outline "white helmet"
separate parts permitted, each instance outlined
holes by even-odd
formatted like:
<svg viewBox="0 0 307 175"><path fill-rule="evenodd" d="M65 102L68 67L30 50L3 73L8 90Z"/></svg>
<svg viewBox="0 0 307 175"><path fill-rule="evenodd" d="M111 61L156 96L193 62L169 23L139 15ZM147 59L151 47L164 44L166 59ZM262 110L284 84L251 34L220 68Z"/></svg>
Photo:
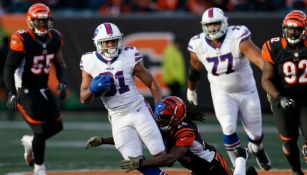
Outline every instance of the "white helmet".
<svg viewBox="0 0 307 175"><path fill-rule="evenodd" d="M205 35L208 39L213 40L221 38L226 32L228 26L227 17L225 16L223 11L219 8L217 8L213 7L208 9L203 13L202 20L201 22L203 31ZM221 26L217 28L213 28L209 30L207 26L206 25L211 23L215 23L216 22L221 22Z"/></svg>
<svg viewBox="0 0 307 175"><path fill-rule="evenodd" d="M123 34L121 33L119 29L115 24L109 23L103 23L96 28L95 31L93 39L95 45L98 52L104 56L108 58L113 58L117 56L118 56L119 52L122 47L122 38ZM110 48L104 48L103 46L103 42L106 41L111 40L115 40L118 39L118 44L116 47Z"/></svg>

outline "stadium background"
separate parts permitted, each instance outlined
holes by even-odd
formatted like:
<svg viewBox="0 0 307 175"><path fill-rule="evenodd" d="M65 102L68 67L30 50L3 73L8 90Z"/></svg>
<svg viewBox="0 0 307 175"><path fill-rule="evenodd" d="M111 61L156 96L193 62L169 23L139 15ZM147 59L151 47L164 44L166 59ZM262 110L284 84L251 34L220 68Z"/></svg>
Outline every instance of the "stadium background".
<svg viewBox="0 0 307 175"><path fill-rule="evenodd" d="M200 22L201 14L160 12L150 13L145 15L139 13L115 16L104 16L100 14L92 13L59 12L54 14L54 27L62 32L64 39L64 46L63 51L65 60L68 66L68 74L67 78L69 90L67 101L61 101L65 130L47 143L46 164L48 170L107 169L118 169L120 157L119 153L111 146L106 146L86 151L82 149L88 137L95 135L107 136L111 135L106 112L102 104L97 99L89 105L82 105L79 101L79 91L81 79L81 72L79 68L79 61L84 52L96 50L91 39L96 26L107 21L118 25L125 37L124 43L138 47L144 55L144 65L155 75L163 89L163 96L168 95L169 91L162 81L161 56L166 45L173 39L174 35L181 36L185 49L189 40L193 35L201 32ZM23 134L30 134L30 129L22 120L20 114L15 114L15 121L6 121L6 112L4 90L1 86L0 101L0 153L0 175L10 172L31 171L32 169L24 165L23 154L23 149L19 142ZM253 12L227 12L230 25L246 25L251 31L254 42L260 47L264 41L272 37L281 35L281 23L286 11L277 12ZM260 85L261 72L253 66L255 76L262 104L264 115L264 127L266 148L270 154L274 169L287 169L288 165L281 152L280 143L269 108L265 94ZM205 140L213 144L227 157L223 150L221 129L213 114L213 109L208 82L204 73L199 89L199 103L202 110L206 112L208 118L204 123L199 123L201 132ZM11 13L0 15L0 38L10 34L18 29L27 27L24 14ZM152 103L149 93L139 82L138 87L144 96ZM246 140L241 126L238 131L245 146ZM57 83L53 75L50 79L50 86L54 89ZM188 51L184 49L185 61L188 66ZM255 164L254 158L248 164ZM302 162L304 170L307 165ZM180 167L177 163L176 168Z"/></svg>

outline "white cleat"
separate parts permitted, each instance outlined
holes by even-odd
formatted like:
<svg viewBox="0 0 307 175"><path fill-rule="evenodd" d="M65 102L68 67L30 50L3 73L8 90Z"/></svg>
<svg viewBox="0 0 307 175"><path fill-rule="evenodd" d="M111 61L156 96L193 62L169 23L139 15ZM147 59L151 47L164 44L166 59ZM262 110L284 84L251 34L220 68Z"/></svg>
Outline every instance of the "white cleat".
<svg viewBox="0 0 307 175"><path fill-rule="evenodd" d="M44 164L40 165L36 165L35 163L34 174L32 175L47 175L45 165Z"/></svg>
<svg viewBox="0 0 307 175"><path fill-rule="evenodd" d="M33 136L28 135L24 135L21 140L22 144L23 145L25 150L24 154L24 158L27 165L29 166L33 166L34 162L33 156L32 145Z"/></svg>

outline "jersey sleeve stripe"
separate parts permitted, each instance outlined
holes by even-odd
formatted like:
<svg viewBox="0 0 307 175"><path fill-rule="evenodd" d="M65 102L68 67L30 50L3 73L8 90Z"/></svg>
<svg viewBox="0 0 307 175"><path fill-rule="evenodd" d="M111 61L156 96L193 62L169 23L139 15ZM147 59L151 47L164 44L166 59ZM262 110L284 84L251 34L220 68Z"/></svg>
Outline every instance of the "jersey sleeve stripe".
<svg viewBox="0 0 307 175"><path fill-rule="evenodd" d="M189 44L187 49L191 52L195 53L195 52L192 46L190 45Z"/></svg>
<svg viewBox="0 0 307 175"><path fill-rule="evenodd" d="M135 62L140 62L138 61L142 60L143 57L141 56L137 57L135 57Z"/></svg>
<svg viewBox="0 0 307 175"><path fill-rule="evenodd" d="M270 44L270 42L265 42L267 43L263 43L265 44L263 45L261 54L264 59L272 63L272 64L276 64L275 63L272 58L270 54L271 49Z"/></svg>
<svg viewBox="0 0 307 175"><path fill-rule="evenodd" d="M240 38L241 38L241 41L243 41L247 39L251 36L251 34L248 30L248 32L246 32L243 34L242 34Z"/></svg>

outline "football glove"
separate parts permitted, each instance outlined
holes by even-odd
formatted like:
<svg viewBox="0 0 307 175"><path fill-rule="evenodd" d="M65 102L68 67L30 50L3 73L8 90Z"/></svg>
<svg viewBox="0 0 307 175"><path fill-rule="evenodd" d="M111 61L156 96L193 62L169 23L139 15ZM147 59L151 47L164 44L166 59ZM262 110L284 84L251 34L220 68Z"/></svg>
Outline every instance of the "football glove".
<svg viewBox="0 0 307 175"><path fill-rule="evenodd" d="M200 110L199 106L196 106L192 104L187 104L187 116L186 114L187 119L198 121L204 121L206 117L204 113Z"/></svg>
<svg viewBox="0 0 307 175"><path fill-rule="evenodd" d="M128 155L129 160L122 160L121 162L121 166L120 164L121 169L125 170L125 172L131 172L129 171L135 170L139 168L143 159L133 158L129 156Z"/></svg>
<svg viewBox="0 0 307 175"><path fill-rule="evenodd" d="M60 91L60 97L61 99L65 99L67 94L66 91L66 87L67 87L65 82L60 82L56 89L58 91Z"/></svg>
<svg viewBox="0 0 307 175"><path fill-rule="evenodd" d="M159 101L159 102L155 104L154 118L157 119L163 110L165 109L166 105L161 101Z"/></svg>
<svg viewBox="0 0 307 175"><path fill-rule="evenodd" d="M111 81L112 77L109 75L103 74L99 74L101 75L96 76L92 81L89 87L89 91L95 95L97 95L103 92L104 91L108 90L111 86L112 85Z"/></svg>
<svg viewBox="0 0 307 175"><path fill-rule="evenodd" d="M198 104L197 99L197 95L196 90L193 90L187 89L187 99L189 102L190 103L194 103L192 104L197 105Z"/></svg>
<svg viewBox="0 0 307 175"><path fill-rule="evenodd" d="M18 104L17 94L13 93L10 93L8 99L7 103L7 107L10 112L16 112L17 110L17 102Z"/></svg>
<svg viewBox="0 0 307 175"><path fill-rule="evenodd" d="M293 99L289 97L285 97L281 96L279 99L279 101L278 106L282 107L285 111L288 111L294 108L295 108L296 105L294 100Z"/></svg>
<svg viewBox="0 0 307 175"><path fill-rule="evenodd" d="M103 144L103 138L102 138L98 136L94 136L90 138L89 139L86 144L85 147L85 149L92 148L92 147L96 147Z"/></svg>

